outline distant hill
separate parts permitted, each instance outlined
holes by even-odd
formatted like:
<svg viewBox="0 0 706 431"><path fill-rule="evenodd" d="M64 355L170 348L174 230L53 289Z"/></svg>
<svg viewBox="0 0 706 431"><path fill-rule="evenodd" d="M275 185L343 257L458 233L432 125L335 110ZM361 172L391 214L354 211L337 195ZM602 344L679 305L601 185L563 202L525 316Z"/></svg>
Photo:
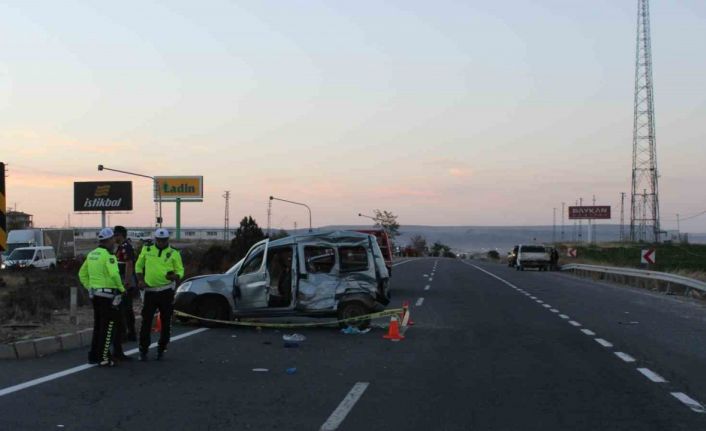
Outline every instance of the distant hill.
<svg viewBox="0 0 706 431"><path fill-rule="evenodd" d="M509 251L515 244L528 243L551 243L553 238L553 226L547 226L450 226L437 226L405 225L400 228L400 235L395 241L397 245L403 246L408 244L413 235L422 235L430 245L435 241L446 244L456 251L481 251L493 249L497 249L502 252ZM620 225L596 225L596 240L600 242L609 241L618 241L620 237ZM574 240L576 234L572 223L564 228L564 241L570 242ZM689 240L693 243L706 243L706 234L689 234ZM326 226L318 229L370 229L370 226ZM582 229L582 240L587 241L587 227L584 222ZM556 240L561 242L561 227L557 225L556 234Z"/></svg>

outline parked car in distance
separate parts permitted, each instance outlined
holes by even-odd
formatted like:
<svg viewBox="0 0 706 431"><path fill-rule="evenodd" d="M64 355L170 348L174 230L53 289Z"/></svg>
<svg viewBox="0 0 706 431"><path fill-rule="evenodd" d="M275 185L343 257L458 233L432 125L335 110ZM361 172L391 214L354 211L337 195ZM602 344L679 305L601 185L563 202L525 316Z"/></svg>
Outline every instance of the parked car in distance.
<svg viewBox="0 0 706 431"><path fill-rule="evenodd" d="M515 245L512 250L512 251L508 252L507 261L508 266L513 268L516 264L518 251L519 249L519 245Z"/></svg>
<svg viewBox="0 0 706 431"><path fill-rule="evenodd" d="M550 257L545 247L541 245L520 245L518 250L516 262L515 266L517 270L522 271L527 268L536 268L540 270L548 270L550 263Z"/></svg>
<svg viewBox="0 0 706 431"><path fill-rule="evenodd" d="M351 318L383 310L389 302L389 276L382 253L374 236L352 231L336 231L332 232L295 235L273 241L266 239L255 244L248 252L245 258L224 274L199 276L185 280L177 289L175 300L175 309L197 316L217 320L230 320L242 317L268 317L297 316ZM370 321L362 321L357 326L366 327Z"/></svg>
<svg viewBox="0 0 706 431"><path fill-rule="evenodd" d="M49 246L40 246L36 247L23 247L14 249L2 264L2 269L22 269L27 268L52 269L56 267L57 261L53 247Z"/></svg>

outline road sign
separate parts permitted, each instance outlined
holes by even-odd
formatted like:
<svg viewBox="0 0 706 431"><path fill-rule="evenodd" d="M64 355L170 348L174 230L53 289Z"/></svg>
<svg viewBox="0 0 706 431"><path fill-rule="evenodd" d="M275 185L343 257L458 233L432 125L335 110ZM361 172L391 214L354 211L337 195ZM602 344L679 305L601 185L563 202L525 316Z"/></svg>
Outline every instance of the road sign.
<svg viewBox="0 0 706 431"><path fill-rule="evenodd" d="M156 184L159 194L156 189L154 198L156 202L160 199L164 202L176 202L178 198L181 201L201 202L203 199L203 176L159 176L155 178Z"/></svg>
<svg viewBox="0 0 706 431"><path fill-rule="evenodd" d="M99 181L97 182L74 182L74 211L78 212L91 211L130 211L133 209L132 194L132 181Z"/></svg>
<svg viewBox="0 0 706 431"><path fill-rule="evenodd" d="M644 264L655 264L656 260L656 249L652 248L653 249L645 249L641 250L641 263Z"/></svg>
<svg viewBox="0 0 706 431"><path fill-rule="evenodd" d="M567 251L567 256L569 257L576 258L577 256L577 249L575 248L568 248Z"/></svg>
<svg viewBox="0 0 706 431"><path fill-rule="evenodd" d="M611 219L611 206L568 206L569 215L569 219Z"/></svg>

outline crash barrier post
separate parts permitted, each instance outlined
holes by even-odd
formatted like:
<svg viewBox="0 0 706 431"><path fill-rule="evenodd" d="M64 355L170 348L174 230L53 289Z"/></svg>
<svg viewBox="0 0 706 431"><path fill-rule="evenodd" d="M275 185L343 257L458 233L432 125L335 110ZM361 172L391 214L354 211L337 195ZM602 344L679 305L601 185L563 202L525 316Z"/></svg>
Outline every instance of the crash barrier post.
<svg viewBox="0 0 706 431"><path fill-rule="evenodd" d="M71 287L70 290L70 323L77 325L79 324L79 321L77 313L77 287Z"/></svg>
<svg viewBox="0 0 706 431"><path fill-rule="evenodd" d="M688 293L692 289L706 293L706 282L686 277L668 273L655 271L603 266L579 264L568 264L561 267L561 271L571 271L579 275L584 274L597 273L603 275L611 274L619 276L625 285L631 280L635 287L640 287L648 281L652 281L652 283L665 282L670 288L674 285L682 286L686 288Z"/></svg>
<svg viewBox="0 0 706 431"><path fill-rule="evenodd" d="M319 322L287 323L254 322L250 321L237 321L213 319L206 318L187 313L177 310L174 311L175 316L179 316L187 318L194 319L205 322L234 326L269 328L295 328L318 327L336 325L344 323L351 323L393 316L397 316L404 309L397 308L350 318Z"/></svg>

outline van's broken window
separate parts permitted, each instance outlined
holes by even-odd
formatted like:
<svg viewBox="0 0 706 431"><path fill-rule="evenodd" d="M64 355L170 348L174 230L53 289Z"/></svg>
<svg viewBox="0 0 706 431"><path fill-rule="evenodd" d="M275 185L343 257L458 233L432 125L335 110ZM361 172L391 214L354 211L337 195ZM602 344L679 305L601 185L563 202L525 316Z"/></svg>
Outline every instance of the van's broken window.
<svg viewBox="0 0 706 431"><path fill-rule="evenodd" d="M339 247L340 263L340 271L343 272L364 271L368 269L368 256L366 248L359 246L353 247Z"/></svg>
<svg viewBox="0 0 706 431"><path fill-rule="evenodd" d="M334 249L330 247L306 246L304 249L304 255L308 274L309 273L330 273L335 264L335 253Z"/></svg>

